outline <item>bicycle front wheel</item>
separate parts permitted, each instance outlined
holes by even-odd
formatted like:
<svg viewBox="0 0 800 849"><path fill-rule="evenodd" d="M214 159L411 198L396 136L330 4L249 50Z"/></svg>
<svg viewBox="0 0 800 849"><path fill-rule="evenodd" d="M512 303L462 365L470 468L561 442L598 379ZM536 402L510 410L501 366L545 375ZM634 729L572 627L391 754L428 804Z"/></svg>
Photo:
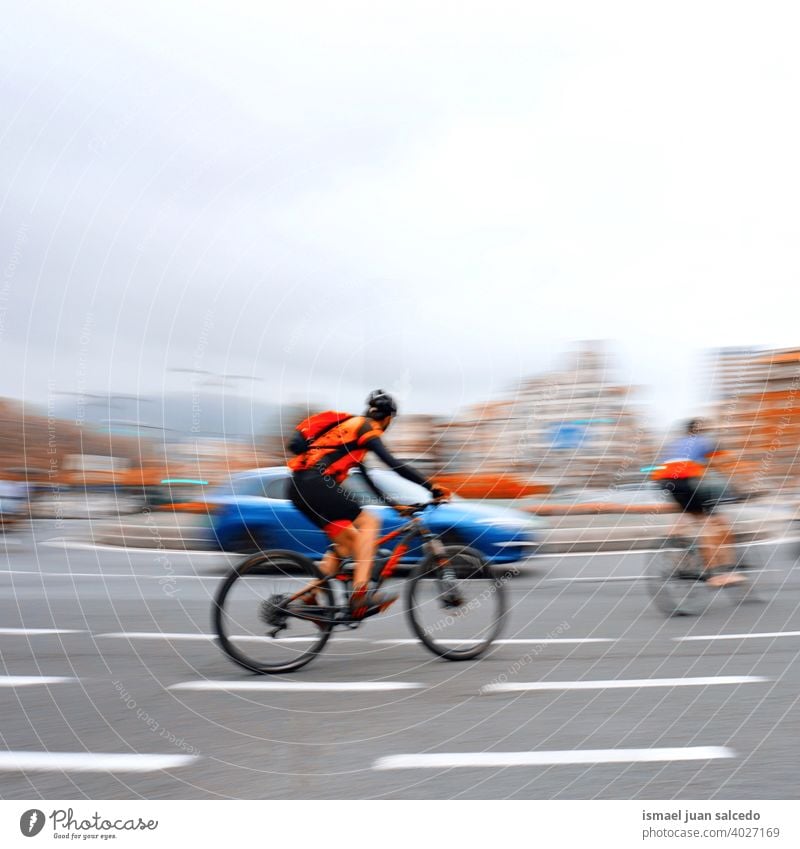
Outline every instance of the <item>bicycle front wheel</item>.
<svg viewBox="0 0 800 849"><path fill-rule="evenodd" d="M284 673L300 669L320 653L331 634L334 597L329 582L309 559L290 551L267 551L251 556L238 566L223 580L215 599L212 620L221 648L235 663L255 673L266 674ZM289 599L313 581L320 582L316 594L318 606L313 606L302 600L288 603Z"/></svg>
<svg viewBox="0 0 800 849"><path fill-rule="evenodd" d="M653 602L657 609L666 616L698 615L708 606L709 595L704 578L704 566L702 558L696 549L679 547L656 552L651 562L647 579L648 587Z"/></svg>
<svg viewBox="0 0 800 849"><path fill-rule="evenodd" d="M485 653L497 638L502 630L506 614L505 580L488 565L476 550L458 546L445 546L442 554L427 556L417 567L407 583L406 604L407 616L414 633L429 650L440 657L453 661L474 659Z"/></svg>

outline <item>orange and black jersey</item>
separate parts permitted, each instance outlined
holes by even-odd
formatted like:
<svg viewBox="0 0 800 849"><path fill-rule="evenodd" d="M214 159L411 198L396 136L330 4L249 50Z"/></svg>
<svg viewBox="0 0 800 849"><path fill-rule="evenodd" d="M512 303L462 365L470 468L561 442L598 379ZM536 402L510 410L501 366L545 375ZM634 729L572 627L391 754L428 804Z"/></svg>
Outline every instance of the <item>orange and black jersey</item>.
<svg viewBox="0 0 800 849"><path fill-rule="evenodd" d="M383 432L373 419L363 416L353 416L330 430L318 439L313 441L310 449L289 461L288 466L295 473L315 469L333 478L338 482L342 482L352 467L362 464L368 450L373 452L383 463L406 479L431 489L429 482L412 468L394 457L383 444L381 437Z"/></svg>

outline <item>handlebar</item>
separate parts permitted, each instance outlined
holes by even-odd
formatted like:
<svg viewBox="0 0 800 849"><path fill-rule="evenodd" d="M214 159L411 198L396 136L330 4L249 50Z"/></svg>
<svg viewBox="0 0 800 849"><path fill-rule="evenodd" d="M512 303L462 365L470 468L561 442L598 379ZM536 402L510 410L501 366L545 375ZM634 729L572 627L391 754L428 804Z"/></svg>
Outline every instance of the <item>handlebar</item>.
<svg viewBox="0 0 800 849"><path fill-rule="evenodd" d="M437 507L446 502L446 499L434 499L430 501L416 504L405 505L399 504L393 504L391 505L396 511L402 515L412 515L423 512L427 507Z"/></svg>

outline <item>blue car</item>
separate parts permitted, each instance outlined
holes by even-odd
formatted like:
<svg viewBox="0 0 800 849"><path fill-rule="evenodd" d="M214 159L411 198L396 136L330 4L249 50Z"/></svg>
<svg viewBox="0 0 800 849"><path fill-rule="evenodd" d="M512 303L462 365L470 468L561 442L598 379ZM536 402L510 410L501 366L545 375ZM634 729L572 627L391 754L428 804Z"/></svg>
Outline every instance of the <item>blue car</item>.
<svg viewBox="0 0 800 849"><path fill-rule="evenodd" d="M246 553L260 549L289 549L318 560L330 544L326 535L297 510L286 495L291 472L284 467L253 470L234 477L229 485L208 498L215 505L211 516L213 532L217 544L225 551ZM446 543L467 545L480 551L488 561L499 564L512 563L531 556L535 551L541 534L542 520L517 510L454 498L451 502L426 509L425 521L431 531L442 536ZM391 508L380 503L357 469L349 474L344 484L365 508L378 513L382 520L382 534L389 533L407 521ZM427 490L387 470L371 470L370 475L381 490L397 503L414 504L430 501L430 495ZM412 563L421 557L422 551L418 544L409 549L403 560Z"/></svg>

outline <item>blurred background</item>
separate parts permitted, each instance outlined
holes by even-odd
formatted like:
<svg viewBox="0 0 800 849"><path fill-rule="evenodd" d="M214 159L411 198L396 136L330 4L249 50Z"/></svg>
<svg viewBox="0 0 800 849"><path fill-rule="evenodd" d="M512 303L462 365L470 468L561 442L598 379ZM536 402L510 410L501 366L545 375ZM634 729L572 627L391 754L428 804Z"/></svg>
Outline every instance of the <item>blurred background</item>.
<svg viewBox="0 0 800 849"><path fill-rule="evenodd" d="M0 738L0 796L6 798L381 797L703 798L782 796L796 787L800 534L800 330L797 319L800 217L800 60L792 4L581 2L250 3L33 1L5 7L0 32L0 398ZM317 557L328 542L283 497L286 439L300 419L324 409L361 413L367 393L380 387L396 397L401 412L385 437L390 449L472 502L442 505L443 538L519 568L509 590L513 619L495 655L475 664L425 663L398 606L332 647L312 668L323 689L232 694L241 675L213 645L208 616L220 578L245 551L300 545ZM649 478L667 443L698 415L721 450L715 469L746 499L727 507L737 547L768 581L763 604L733 608L723 596L703 617L663 618L643 587L673 526L675 506ZM387 756L441 748L554 753L553 767L394 774L374 766ZM490 681L560 682L582 692L481 697ZM394 681L405 690L395 702L382 693ZM651 688L654 674L679 684Z"/></svg>
<svg viewBox="0 0 800 849"><path fill-rule="evenodd" d="M47 406L9 398L0 401L0 460L7 498L70 492L98 504L109 497L125 511L170 503L196 500L186 494L225 483L245 469L283 465L288 457L284 446L294 426L312 412L324 409L337 399L321 392L317 403L270 403L269 385L261 385L262 399L236 392L242 377L187 369L180 373L188 388L155 396L56 390ZM401 413L385 437L392 451L467 497L509 500L542 494L565 497L596 494L600 500L613 499L614 493L646 486L651 466L661 458L667 441L683 430L685 419L667 425L656 418L645 388L625 383L615 362L613 342L584 342L562 353L558 369L537 373L503 392L445 415L410 411ZM795 496L800 482L800 408L796 403L800 374L800 350L744 347L708 351L697 365L697 379L707 399L695 408L724 453L715 466L749 496ZM350 411L361 413L364 399L355 399ZM8 502L7 513L23 502Z"/></svg>
<svg viewBox="0 0 800 849"><path fill-rule="evenodd" d="M235 2L222 16L213 4L61 4L36 2L12 10L0 36L0 232L1 454L4 477L62 485L147 486L176 476L217 482L231 470L282 462L282 437L309 409L359 410L368 391L379 386L397 395L403 414L389 438L396 451L438 473L484 478L484 491L499 474L520 487L605 487L636 482L677 420L706 414L738 474L755 476L764 490L795 486L797 331L791 303L797 272L800 119L791 108L800 65L778 11L726 16L691 6L692 27L625 3L617 16L578 3L549 10L510 2L487 17L478 5L379 11L362 2L310 14Z"/></svg>

